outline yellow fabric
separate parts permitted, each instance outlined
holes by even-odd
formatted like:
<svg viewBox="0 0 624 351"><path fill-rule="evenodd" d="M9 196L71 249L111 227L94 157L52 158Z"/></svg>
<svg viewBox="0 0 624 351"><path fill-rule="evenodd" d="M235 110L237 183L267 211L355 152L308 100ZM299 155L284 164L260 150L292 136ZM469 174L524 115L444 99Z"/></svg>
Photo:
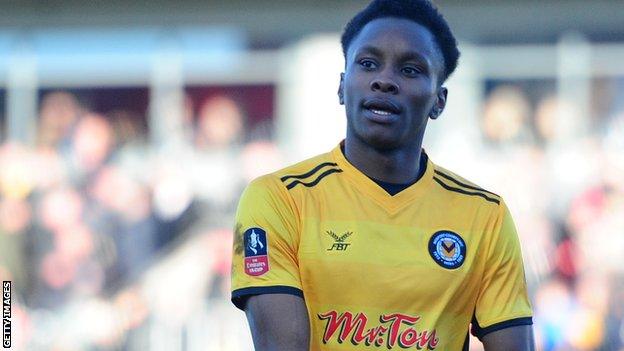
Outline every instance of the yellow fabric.
<svg viewBox="0 0 624 351"><path fill-rule="evenodd" d="M285 286L302 290L310 317L312 350L398 349L423 347L438 350L461 350L474 312L481 327L532 315L527 293L519 241L509 211L501 198L428 161L426 171L419 181L392 197L347 161L339 148L332 151L254 180L245 191L238 206L232 273L233 296L250 291L257 293L271 292L270 287ZM245 241L242 235L251 228L260 228L265 231L268 250L268 271L258 277L245 273ZM455 268L441 267L430 254L431 237L440 232L449 232L460 237L465 244L465 256L460 266ZM459 241L444 241L445 249L438 252L450 257L460 253Z"/></svg>

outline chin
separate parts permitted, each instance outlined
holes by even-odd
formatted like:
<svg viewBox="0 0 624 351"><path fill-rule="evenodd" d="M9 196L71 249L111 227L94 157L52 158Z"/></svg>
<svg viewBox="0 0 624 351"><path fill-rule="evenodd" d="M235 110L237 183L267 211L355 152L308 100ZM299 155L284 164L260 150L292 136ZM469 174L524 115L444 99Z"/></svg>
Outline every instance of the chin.
<svg viewBox="0 0 624 351"><path fill-rule="evenodd" d="M360 145L365 145L375 150L382 152L389 152L401 148L405 146L405 139L406 135L400 130L396 130L399 128L389 128L385 126L367 125L367 121L358 121L360 124L350 123L352 121L348 119L347 132L347 136L351 138L357 139Z"/></svg>
<svg viewBox="0 0 624 351"><path fill-rule="evenodd" d="M368 135L362 136L361 138L366 144L379 151L386 152L394 150L400 148L401 144L399 138L381 134L382 133L371 133Z"/></svg>

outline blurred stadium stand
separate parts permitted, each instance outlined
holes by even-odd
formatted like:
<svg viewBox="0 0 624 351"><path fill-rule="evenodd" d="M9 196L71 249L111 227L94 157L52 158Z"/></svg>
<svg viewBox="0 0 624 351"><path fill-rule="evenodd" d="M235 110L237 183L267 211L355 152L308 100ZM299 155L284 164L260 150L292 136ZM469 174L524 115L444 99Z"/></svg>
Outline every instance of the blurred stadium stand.
<svg viewBox="0 0 624 351"><path fill-rule="evenodd" d="M249 180L296 160L333 147L344 133L344 112L337 103L336 90L342 62L338 36L343 25L366 1L301 0L100 2L66 1L1 1L0 20L0 278L15 282L13 346L17 350L252 350L245 317L228 302L232 218L240 192ZM437 1L461 42L462 56L459 70L449 81L449 106L440 120L431 124L424 144L433 160L506 197L519 229L535 313L535 327L539 350L624 350L624 86L624 1L531 1ZM474 339L470 350L482 349Z"/></svg>

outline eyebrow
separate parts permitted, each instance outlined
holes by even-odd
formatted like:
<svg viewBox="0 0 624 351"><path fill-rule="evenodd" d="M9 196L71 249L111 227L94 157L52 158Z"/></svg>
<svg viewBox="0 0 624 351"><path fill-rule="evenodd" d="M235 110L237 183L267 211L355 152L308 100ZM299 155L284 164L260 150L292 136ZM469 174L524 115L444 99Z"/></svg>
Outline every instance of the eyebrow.
<svg viewBox="0 0 624 351"><path fill-rule="evenodd" d="M357 51L355 56L359 55L366 52L369 52L375 55L379 56L383 56L383 52L379 48L372 46L363 46Z"/></svg>
<svg viewBox="0 0 624 351"><path fill-rule="evenodd" d="M419 53L414 51L408 51L400 55L400 60L405 61L405 60L414 59L420 62L425 63L429 66L433 64L426 57ZM361 55L363 53L371 53L377 56L384 56L382 50L374 46L367 45L362 47L357 51L355 56Z"/></svg>

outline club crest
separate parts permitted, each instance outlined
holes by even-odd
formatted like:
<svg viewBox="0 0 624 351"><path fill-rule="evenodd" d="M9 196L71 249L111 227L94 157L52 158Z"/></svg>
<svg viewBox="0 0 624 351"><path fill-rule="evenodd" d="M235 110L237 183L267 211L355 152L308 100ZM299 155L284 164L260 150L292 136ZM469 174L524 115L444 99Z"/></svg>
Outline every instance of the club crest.
<svg viewBox="0 0 624 351"><path fill-rule="evenodd" d="M444 231L439 231L433 234L429 242L428 249L431 256L436 263L442 267L448 269L455 269L460 267L465 260L466 254L466 245L463 239L457 234L451 231L443 230Z"/></svg>

